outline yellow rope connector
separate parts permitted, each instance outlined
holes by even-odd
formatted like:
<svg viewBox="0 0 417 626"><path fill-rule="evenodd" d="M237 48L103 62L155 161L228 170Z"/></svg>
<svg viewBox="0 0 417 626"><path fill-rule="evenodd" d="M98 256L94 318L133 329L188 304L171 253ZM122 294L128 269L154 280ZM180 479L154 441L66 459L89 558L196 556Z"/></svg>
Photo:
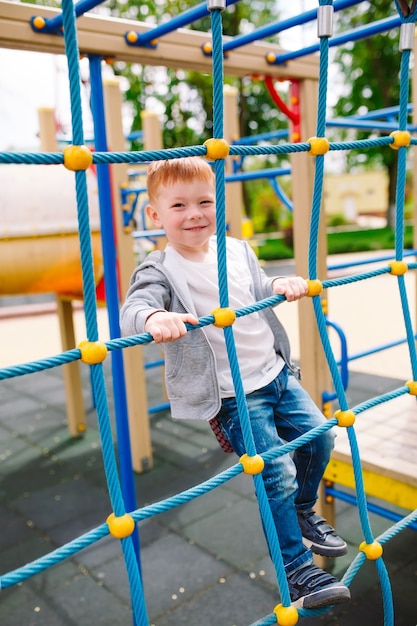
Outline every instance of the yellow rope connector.
<svg viewBox="0 0 417 626"><path fill-rule="evenodd" d="M264 461L262 457L258 454L253 456L249 456L245 453L240 457L239 462L242 464L245 474L254 475L258 474L262 472L264 468Z"/></svg>
<svg viewBox="0 0 417 626"><path fill-rule="evenodd" d="M138 34L134 31L128 31L130 32L126 33L125 38L130 44L135 44L138 40Z"/></svg>
<svg viewBox="0 0 417 626"><path fill-rule="evenodd" d="M211 314L215 317L213 324L215 327L224 328L233 324L236 318L236 313L232 308L226 307L222 307L224 308L219 307L211 311Z"/></svg>
<svg viewBox="0 0 417 626"><path fill-rule="evenodd" d="M106 521L108 525L110 534L114 537L120 539L125 538L131 535L135 528L135 524L134 520L130 514L126 513L122 516L116 517L114 513L111 513L108 517Z"/></svg>
<svg viewBox="0 0 417 626"><path fill-rule="evenodd" d="M405 386L409 387L409 391L410 395L412 395L417 396L417 381L409 381L405 383Z"/></svg>
<svg viewBox="0 0 417 626"><path fill-rule="evenodd" d="M353 425L355 421L356 417L354 412L352 411L354 410L348 410L344 411L338 410L334 413L334 417L338 420L338 426L343 427L348 427Z"/></svg>
<svg viewBox="0 0 417 626"><path fill-rule="evenodd" d="M390 137L393 137L394 141L389 145L392 149L397 150L401 147L406 147L410 145L411 139L410 133L407 131L402 131L398 130L390 133Z"/></svg>
<svg viewBox="0 0 417 626"><path fill-rule="evenodd" d="M208 56L212 54L212 44L209 42L207 42L202 45L202 50L204 55Z"/></svg>
<svg viewBox="0 0 417 626"><path fill-rule="evenodd" d="M376 560L382 556L383 552L383 547L379 542L375 541L371 544L367 544L364 540L359 546L359 550L363 552L366 556L368 560Z"/></svg>
<svg viewBox="0 0 417 626"><path fill-rule="evenodd" d="M285 607L281 604L278 604L273 610L276 616L277 620L277 624L280 626L295 626L298 622L298 613L297 609L293 606Z"/></svg>
<svg viewBox="0 0 417 626"><path fill-rule="evenodd" d="M207 140L203 144L207 149L206 159L213 160L224 159L229 155L230 147L228 143L225 139L221 138L211 138Z"/></svg>
<svg viewBox="0 0 417 626"><path fill-rule="evenodd" d="M83 145L70 145L63 149L64 159L64 166L68 169L74 171L87 170L91 165L93 161L93 157L92 153L87 146Z"/></svg>
<svg viewBox="0 0 417 626"><path fill-rule="evenodd" d="M268 54L267 52L266 58L265 56L267 63L273 64L274 63L275 63L277 55L273 52L269 52Z"/></svg>
<svg viewBox="0 0 417 626"><path fill-rule="evenodd" d="M323 404L322 411L325 417L329 419L331 416L331 412L332 406L331 402L326 402Z"/></svg>
<svg viewBox="0 0 417 626"><path fill-rule="evenodd" d="M44 18L40 16L36 16L32 21L32 24L35 29L40 31L41 30L44 28L46 23Z"/></svg>
<svg viewBox="0 0 417 626"><path fill-rule="evenodd" d="M330 148L330 144L327 138L323 137L313 137L307 140L310 145L310 149L307 153L314 156L322 155L326 154Z"/></svg>
<svg viewBox="0 0 417 626"><path fill-rule="evenodd" d="M397 276L402 275L404 275L408 270L408 266L405 262L401 261L392 261L387 264L389 265L391 269L390 273Z"/></svg>
<svg viewBox="0 0 417 626"><path fill-rule="evenodd" d="M90 365L97 364L103 362L107 355L108 350L106 344L100 341L92 342L84 340L79 343L78 348L81 352L81 361L85 363Z"/></svg>
<svg viewBox="0 0 417 626"><path fill-rule="evenodd" d="M308 289L307 296L311 296L309 297L320 295L323 289L322 283L320 280L316 279L310 279L312 280L307 280Z"/></svg>

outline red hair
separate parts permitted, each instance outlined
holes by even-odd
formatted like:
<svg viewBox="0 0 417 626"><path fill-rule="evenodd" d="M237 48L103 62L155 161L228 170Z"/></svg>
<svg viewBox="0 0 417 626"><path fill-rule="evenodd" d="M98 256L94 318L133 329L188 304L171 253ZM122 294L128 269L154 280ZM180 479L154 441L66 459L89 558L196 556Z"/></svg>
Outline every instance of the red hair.
<svg viewBox="0 0 417 626"><path fill-rule="evenodd" d="M147 171L147 188L150 202L154 203L155 198L161 185L166 185L173 184L177 182L185 182L190 181L195 178L209 182L214 182L214 174L212 168L203 157L188 157L151 162Z"/></svg>

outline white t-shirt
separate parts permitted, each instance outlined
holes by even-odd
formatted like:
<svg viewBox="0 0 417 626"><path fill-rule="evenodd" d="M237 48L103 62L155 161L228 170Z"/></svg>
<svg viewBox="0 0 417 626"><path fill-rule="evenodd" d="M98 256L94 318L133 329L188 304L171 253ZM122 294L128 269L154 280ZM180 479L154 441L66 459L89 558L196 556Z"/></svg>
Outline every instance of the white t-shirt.
<svg viewBox="0 0 417 626"><path fill-rule="evenodd" d="M284 361L274 350L274 336L267 322L257 312L237 318L232 326L244 392L248 394L270 383L282 369ZM216 240L212 239L210 243L213 261L202 263L187 260L169 245L166 249L167 256L174 254L181 265L192 296L198 318L209 315L213 309L219 306L219 293L217 275ZM227 250L228 285L229 295L229 306L235 310L254 304L254 299L250 291L252 279L245 257L237 249ZM203 328L216 356L218 378L222 397L233 397L235 392L224 337L224 329L209 325Z"/></svg>

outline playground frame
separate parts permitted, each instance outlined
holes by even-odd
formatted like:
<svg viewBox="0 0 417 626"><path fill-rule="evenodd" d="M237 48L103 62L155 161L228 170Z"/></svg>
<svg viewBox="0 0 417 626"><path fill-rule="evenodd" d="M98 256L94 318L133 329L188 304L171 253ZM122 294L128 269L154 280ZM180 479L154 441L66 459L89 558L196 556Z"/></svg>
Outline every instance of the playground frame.
<svg viewBox="0 0 417 626"><path fill-rule="evenodd" d="M197 52L208 38L204 34L180 30L170 34L154 49L131 47L126 45L124 35L132 22L85 15L79 18L79 40L81 53L96 57L110 57L120 60L203 71L209 71L210 61L203 54L196 60ZM283 66L268 64L264 56L273 48L269 44L253 43L232 52L225 60L225 72L237 75L267 73L275 77L297 79L300 83L301 135L304 139L314 134L315 124L315 108L309 104L317 101L317 65L314 58L308 58ZM35 11L32 6L1 2L0 9L1 46L21 49L63 53L63 40L55 35L34 33L29 23ZM300 302L300 344L302 348L300 359L304 374L304 384L317 403L321 403L322 390L329 387L327 367L319 342L312 310L308 303ZM313 168L310 156L298 153L296 158L291 157L294 189L294 219L296 270L300 275L307 275L307 257L308 241L305 227L313 176ZM119 193L112 196L117 217L117 237L122 270L121 291L126 292L126 279L130 277L132 266L132 255L123 262L124 250L129 248L120 220L121 213ZM107 97L107 116L109 124L108 140L113 150L117 150L121 139L111 127L120 116L121 107L116 84ZM128 376L127 387L132 386L137 389L137 377L138 358L136 354L126 368ZM146 467L151 466L150 455L141 451L133 453L135 468L138 472L144 469L143 459L147 458ZM324 234L322 230L319 259L324 261L318 269L318 276L326 277ZM36 6L36 14L50 19L56 15L57 11ZM116 188L125 175L123 168L113 168L118 170ZM140 438L133 434L134 441L143 441L144 426L143 421L140 426ZM134 22L135 29L146 31L148 27ZM152 133L145 131L145 135L151 142ZM138 404L134 399L129 401L132 407ZM236 117L237 108L230 114ZM152 150L156 146L147 146Z"/></svg>

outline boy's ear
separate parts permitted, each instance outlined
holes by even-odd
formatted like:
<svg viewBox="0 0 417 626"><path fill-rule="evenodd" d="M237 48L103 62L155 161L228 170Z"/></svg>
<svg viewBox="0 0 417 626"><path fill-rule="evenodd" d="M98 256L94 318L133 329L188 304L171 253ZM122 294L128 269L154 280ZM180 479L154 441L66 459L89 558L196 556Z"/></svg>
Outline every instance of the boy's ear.
<svg viewBox="0 0 417 626"><path fill-rule="evenodd" d="M162 223L157 212L151 204L148 204L145 209L146 214L147 216L157 228L162 228Z"/></svg>

